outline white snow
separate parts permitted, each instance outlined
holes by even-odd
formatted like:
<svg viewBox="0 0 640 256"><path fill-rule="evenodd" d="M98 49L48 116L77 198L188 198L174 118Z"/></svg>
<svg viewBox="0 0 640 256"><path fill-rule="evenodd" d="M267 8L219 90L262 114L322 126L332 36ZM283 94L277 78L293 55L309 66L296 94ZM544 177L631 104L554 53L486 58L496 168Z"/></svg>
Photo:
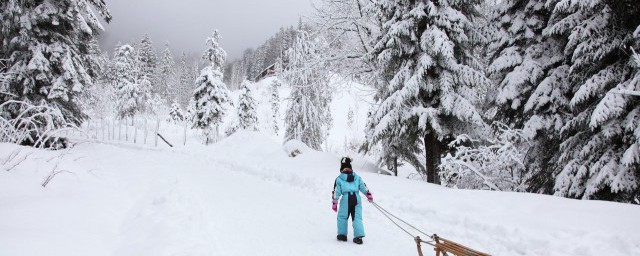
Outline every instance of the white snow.
<svg viewBox="0 0 640 256"><path fill-rule="evenodd" d="M195 143L179 148L156 148L124 144L81 143L69 151L39 151L10 144L0 144L0 223L0 254L13 256L56 255L314 255L417 255L413 239L394 226L368 203L363 206L366 236L364 245L336 242L336 215L331 209L330 191L338 171L340 155L307 150L295 158L288 157L279 140L259 132L239 132L228 138L207 147ZM403 178L377 174L377 170L364 160L356 157L353 167L364 179L378 203L392 212L430 233L434 233L494 255L640 255L640 206L599 201L584 201L532 194L449 189ZM56 175L45 189L39 185L54 169L67 171ZM12 165L30 151L26 161L7 171ZM18 157L7 160L8 155L19 151ZM424 247L425 255L432 255L431 249Z"/></svg>

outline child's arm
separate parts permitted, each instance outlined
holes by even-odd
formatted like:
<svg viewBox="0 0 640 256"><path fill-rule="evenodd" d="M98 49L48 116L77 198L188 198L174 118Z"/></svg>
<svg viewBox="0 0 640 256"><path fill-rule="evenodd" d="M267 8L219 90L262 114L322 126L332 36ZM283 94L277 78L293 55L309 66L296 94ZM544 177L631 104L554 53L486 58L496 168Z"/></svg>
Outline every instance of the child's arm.
<svg viewBox="0 0 640 256"><path fill-rule="evenodd" d="M336 180L334 182L334 187L332 193L332 199L334 200L338 200L342 194L341 187L339 183L337 181L337 177Z"/></svg>
<svg viewBox="0 0 640 256"><path fill-rule="evenodd" d="M364 194L368 194L370 192L368 188L364 182L363 181L361 177L358 180L358 188L360 192Z"/></svg>
<svg viewBox="0 0 640 256"><path fill-rule="evenodd" d="M360 192L366 195L367 199L369 202L373 202L373 198L372 194L366 185L360 177L359 182L359 188Z"/></svg>

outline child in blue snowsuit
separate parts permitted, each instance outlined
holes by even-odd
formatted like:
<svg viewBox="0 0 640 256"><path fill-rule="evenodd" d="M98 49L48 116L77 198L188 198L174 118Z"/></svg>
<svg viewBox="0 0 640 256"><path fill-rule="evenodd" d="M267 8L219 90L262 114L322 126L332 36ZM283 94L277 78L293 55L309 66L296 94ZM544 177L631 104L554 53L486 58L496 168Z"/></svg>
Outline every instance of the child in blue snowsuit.
<svg viewBox="0 0 640 256"><path fill-rule="evenodd" d="M351 215L354 234L353 242L359 244L363 243L362 239L365 235L362 220L362 202L358 192L365 194L369 202L373 202L373 198L371 193L361 178L361 177L354 173L351 166L351 159L347 157L343 157L341 161L340 174L336 179L334 185L334 189L332 193L332 209L338 212L337 221L338 232L337 239L341 241L347 241L348 227L348 219ZM340 205L338 210L338 199Z"/></svg>

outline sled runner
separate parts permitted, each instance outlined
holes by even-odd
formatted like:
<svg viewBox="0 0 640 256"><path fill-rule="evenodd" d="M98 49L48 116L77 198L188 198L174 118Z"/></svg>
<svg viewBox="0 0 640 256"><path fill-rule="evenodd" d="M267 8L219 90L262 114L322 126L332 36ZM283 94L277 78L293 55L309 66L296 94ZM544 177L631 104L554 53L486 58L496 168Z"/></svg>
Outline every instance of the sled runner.
<svg viewBox="0 0 640 256"><path fill-rule="evenodd" d="M418 235L415 239L417 246L419 256L424 256L421 247L420 243L425 243L430 245L434 247L434 251L436 252L436 256L448 256L452 255L461 256L490 256L489 254L483 253L465 246L446 239L440 237L434 234L432 237L434 239L431 241L423 241Z"/></svg>

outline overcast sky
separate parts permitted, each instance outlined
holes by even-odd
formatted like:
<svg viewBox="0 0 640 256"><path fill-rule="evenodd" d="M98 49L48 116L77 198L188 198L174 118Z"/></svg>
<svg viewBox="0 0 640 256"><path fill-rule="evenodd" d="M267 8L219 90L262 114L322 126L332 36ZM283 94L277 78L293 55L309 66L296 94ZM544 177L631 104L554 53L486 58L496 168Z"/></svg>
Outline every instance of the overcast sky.
<svg viewBox="0 0 640 256"><path fill-rule="evenodd" d="M158 52L163 51L165 42L169 41L174 56L178 56L183 52L200 54L204 50L206 37L211 35L214 28L218 29L222 36L221 45L227 52L229 59L234 59L239 57L244 49L251 47L255 47L273 35L282 26L296 25L299 17L309 15L312 9L310 0L105 0L113 17L112 23L105 25L106 31L102 33L101 47L111 53L117 42L129 42L141 38L143 34L148 33L153 41Z"/></svg>

